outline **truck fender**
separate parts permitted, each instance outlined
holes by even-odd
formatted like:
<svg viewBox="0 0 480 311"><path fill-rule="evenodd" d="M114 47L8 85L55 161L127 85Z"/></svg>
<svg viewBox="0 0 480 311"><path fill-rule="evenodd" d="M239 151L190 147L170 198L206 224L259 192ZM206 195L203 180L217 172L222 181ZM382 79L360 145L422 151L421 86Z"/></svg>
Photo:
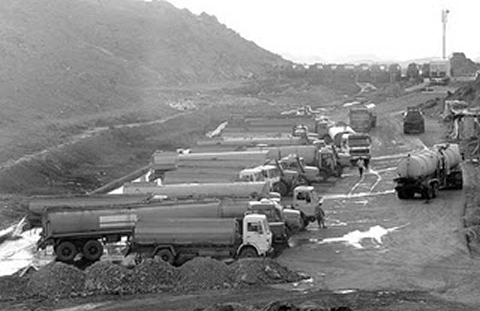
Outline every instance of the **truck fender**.
<svg viewBox="0 0 480 311"><path fill-rule="evenodd" d="M249 243L247 244L243 243L237 248L236 255L238 257L239 257L244 249L254 249L258 257L259 255L259 250L257 246Z"/></svg>

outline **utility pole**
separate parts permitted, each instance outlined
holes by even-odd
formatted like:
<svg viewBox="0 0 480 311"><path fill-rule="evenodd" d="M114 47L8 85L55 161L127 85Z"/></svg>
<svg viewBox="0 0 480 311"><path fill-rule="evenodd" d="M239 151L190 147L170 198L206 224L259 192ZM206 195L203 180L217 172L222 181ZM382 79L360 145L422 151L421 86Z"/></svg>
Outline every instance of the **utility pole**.
<svg viewBox="0 0 480 311"><path fill-rule="evenodd" d="M442 51L442 57L445 61L446 57L446 32L447 16L450 11L448 10L442 10L442 16L443 34Z"/></svg>

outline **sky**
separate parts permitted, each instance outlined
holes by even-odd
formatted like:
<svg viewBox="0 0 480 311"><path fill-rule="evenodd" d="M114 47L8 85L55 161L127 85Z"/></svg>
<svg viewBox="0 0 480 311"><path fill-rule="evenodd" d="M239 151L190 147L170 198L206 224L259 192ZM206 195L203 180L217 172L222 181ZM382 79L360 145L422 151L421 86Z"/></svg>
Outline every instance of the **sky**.
<svg viewBox="0 0 480 311"><path fill-rule="evenodd" d="M404 61L420 59L428 57L442 57L442 10L448 10L446 29L446 52L447 56L454 52L464 52L468 58L475 60L480 58L480 41L476 32L480 28L477 23L480 12L480 1L474 0L294 0L166 0L178 8L186 8L195 14L206 13L216 16L219 21L237 32L246 39L254 42L261 47L295 62L312 63L316 62L335 63L344 63L353 60Z"/></svg>

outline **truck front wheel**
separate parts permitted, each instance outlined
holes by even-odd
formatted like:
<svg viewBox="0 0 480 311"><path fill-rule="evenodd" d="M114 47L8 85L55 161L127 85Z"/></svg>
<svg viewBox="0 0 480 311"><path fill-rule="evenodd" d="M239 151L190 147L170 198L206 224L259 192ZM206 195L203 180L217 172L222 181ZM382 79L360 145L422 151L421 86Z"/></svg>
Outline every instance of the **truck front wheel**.
<svg viewBox="0 0 480 311"><path fill-rule="evenodd" d="M84 245L82 249L84 257L88 260L91 261L96 261L102 256L103 252L103 247L101 243L97 240L88 240Z"/></svg>
<svg viewBox="0 0 480 311"><path fill-rule="evenodd" d="M239 258L251 258L258 257L258 255L255 249L251 247L245 247L240 251Z"/></svg>
<svg viewBox="0 0 480 311"><path fill-rule="evenodd" d="M58 259L59 260L63 262L68 262L73 261L77 253L78 252L76 247L73 243L68 241L64 241L57 245L55 249L56 255Z"/></svg>
<svg viewBox="0 0 480 311"><path fill-rule="evenodd" d="M154 258L160 260L161 260L173 265L175 259L173 253L168 249L161 249L155 254Z"/></svg>

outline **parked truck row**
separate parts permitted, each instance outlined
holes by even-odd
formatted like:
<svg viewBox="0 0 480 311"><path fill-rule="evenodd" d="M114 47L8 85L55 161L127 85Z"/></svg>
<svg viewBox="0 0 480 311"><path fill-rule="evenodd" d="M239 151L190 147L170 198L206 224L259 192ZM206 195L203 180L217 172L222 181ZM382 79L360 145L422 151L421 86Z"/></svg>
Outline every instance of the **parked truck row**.
<svg viewBox="0 0 480 311"><path fill-rule="evenodd" d="M155 223L160 227L166 219L174 218L197 219L244 219L248 214L264 215L268 225L268 231L272 231L271 244L276 245L286 244L291 233L301 229L303 225L300 211L284 208L275 201L264 199L258 203L242 200L224 199L226 200L195 200L180 202L133 203L128 205L104 206L61 206L51 207L43 210L41 238L38 243L38 247L42 249L51 245L59 261L71 262L79 252L88 260L95 261L102 257L104 245L119 242L124 238L131 238L138 223ZM193 228L178 228L176 232L187 232Z"/></svg>

